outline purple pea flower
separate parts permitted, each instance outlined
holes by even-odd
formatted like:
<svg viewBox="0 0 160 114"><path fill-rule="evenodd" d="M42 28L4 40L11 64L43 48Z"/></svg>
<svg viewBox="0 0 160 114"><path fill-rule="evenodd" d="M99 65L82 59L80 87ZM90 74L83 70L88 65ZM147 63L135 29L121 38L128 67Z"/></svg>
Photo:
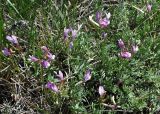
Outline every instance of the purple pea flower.
<svg viewBox="0 0 160 114"><path fill-rule="evenodd" d="M68 37L68 33L70 32L70 29L68 29L64 28L64 39L65 41Z"/></svg>
<svg viewBox="0 0 160 114"><path fill-rule="evenodd" d="M85 82L89 81L91 78L91 71L92 70L88 69L85 74L84 79Z"/></svg>
<svg viewBox="0 0 160 114"><path fill-rule="evenodd" d="M130 59L131 57L131 53L126 51L122 52L118 55L123 58Z"/></svg>
<svg viewBox="0 0 160 114"><path fill-rule="evenodd" d="M64 80L64 76L62 72L63 71L59 71L57 75L56 76L60 78L61 82L62 81Z"/></svg>
<svg viewBox="0 0 160 114"><path fill-rule="evenodd" d="M110 20L107 18L102 18L104 19L100 19L99 22L100 27L103 28L107 27L110 23Z"/></svg>
<svg viewBox="0 0 160 114"><path fill-rule="evenodd" d="M36 62L40 60L39 59L32 55L31 57L29 54L29 59L28 60L32 62Z"/></svg>
<svg viewBox="0 0 160 114"><path fill-rule="evenodd" d="M139 49L137 45L132 45L131 49L133 53L137 53L137 52Z"/></svg>
<svg viewBox="0 0 160 114"><path fill-rule="evenodd" d="M18 44L18 41L16 36L13 35L9 36L10 35L6 36L6 39L13 44Z"/></svg>
<svg viewBox="0 0 160 114"><path fill-rule="evenodd" d="M147 4L147 10L149 13L152 9L152 5L151 4Z"/></svg>
<svg viewBox="0 0 160 114"><path fill-rule="evenodd" d="M101 97L105 95L106 91L105 91L103 86L99 86L99 87L98 91Z"/></svg>
<svg viewBox="0 0 160 114"><path fill-rule="evenodd" d="M55 55L51 54L53 53L48 52L47 55L46 55L49 60L54 60L55 59Z"/></svg>
<svg viewBox="0 0 160 114"><path fill-rule="evenodd" d="M43 61L42 59L41 64L43 68L47 68L51 65L50 64L48 61L44 60Z"/></svg>
<svg viewBox="0 0 160 114"><path fill-rule="evenodd" d="M55 92L58 93L59 92L58 87L54 84L50 82L49 81L46 85L46 88L50 89Z"/></svg>
<svg viewBox="0 0 160 114"><path fill-rule="evenodd" d="M8 48L4 48L2 51L2 53L6 56L10 56L11 54L10 50Z"/></svg>
<svg viewBox="0 0 160 114"><path fill-rule="evenodd" d="M124 43L122 39L119 39L118 42L118 46L120 49L124 49L125 47Z"/></svg>

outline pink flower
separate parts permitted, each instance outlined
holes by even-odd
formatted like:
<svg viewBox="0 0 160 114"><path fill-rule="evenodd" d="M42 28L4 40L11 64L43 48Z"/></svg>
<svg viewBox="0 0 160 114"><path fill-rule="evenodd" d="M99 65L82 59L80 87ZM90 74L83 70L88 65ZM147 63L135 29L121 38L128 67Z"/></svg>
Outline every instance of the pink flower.
<svg viewBox="0 0 160 114"><path fill-rule="evenodd" d="M147 4L147 10L149 13L152 9L152 5L151 4Z"/></svg>
<svg viewBox="0 0 160 114"><path fill-rule="evenodd" d="M104 96L106 92L107 91L105 91L103 86L99 86L98 93L99 91L100 96Z"/></svg>
<svg viewBox="0 0 160 114"><path fill-rule="evenodd" d="M118 46L120 49L124 49L125 47L124 43L122 39L119 39L118 42Z"/></svg>
<svg viewBox="0 0 160 114"><path fill-rule="evenodd" d="M18 44L18 41L16 36L12 35L10 36L6 36L6 39L10 42L14 44Z"/></svg>
<svg viewBox="0 0 160 114"><path fill-rule="evenodd" d="M62 82L64 80L64 76L62 72L60 70L57 75L57 77L59 77Z"/></svg>
<svg viewBox="0 0 160 114"><path fill-rule="evenodd" d="M137 45L132 45L132 48L131 49L133 53L136 53L139 49Z"/></svg>
<svg viewBox="0 0 160 114"><path fill-rule="evenodd" d="M96 15L96 20L101 28L105 28L106 27L110 24L110 20L108 19L112 16L111 15L110 13L106 14L106 17L104 18L102 18L102 14L99 12L97 12Z"/></svg>
<svg viewBox="0 0 160 114"><path fill-rule="evenodd" d="M53 53L48 52L47 54L47 58L50 60L54 60L55 59L55 55L51 54Z"/></svg>
<svg viewBox="0 0 160 114"><path fill-rule="evenodd" d="M91 78L91 71L92 70L88 69L85 74L84 79L85 82L89 81Z"/></svg>
<svg viewBox="0 0 160 114"><path fill-rule="evenodd" d="M4 48L2 51L2 53L6 56L10 56L11 54L10 50L8 48Z"/></svg>
<svg viewBox="0 0 160 114"><path fill-rule="evenodd" d="M29 59L28 60L32 62L36 62L40 60L34 56L30 56L29 54Z"/></svg>
<svg viewBox="0 0 160 114"><path fill-rule="evenodd" d="M122 52L118 55L123 58L130 59L131 57L131 53L126 51L124 52Z"/></svg>
<svg viewBox="0 0 160 114"><path fill-rule="evenodd" d="M48 61L44 60L43 61L42 59L41 64L43 68L47 68L51 65L50 64Z"/></svg>
<svg viewBox="0 0 160 114"><path fill-rule="evenodd" d="M50 89L55 92L58 93L59 91L56 85L50 82L49 81L46 85L46 88Z"/></svg>
<svg viewBox="0 0 160 114"><path fill-rule="evenodd" d="M110 24L110 20L106 18L101 19L99 21L99 25L102 27L100 28L105 28L106 27Z"/></svg>

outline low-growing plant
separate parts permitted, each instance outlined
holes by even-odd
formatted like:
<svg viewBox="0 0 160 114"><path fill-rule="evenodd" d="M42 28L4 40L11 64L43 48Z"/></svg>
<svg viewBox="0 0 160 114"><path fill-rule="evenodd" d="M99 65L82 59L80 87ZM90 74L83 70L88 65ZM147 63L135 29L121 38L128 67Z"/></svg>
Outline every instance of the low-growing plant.
<svg viewBox="0 0 160 114"><path fill-rule="evenodd" d="M160 65L159 61L160 57L160 33L159 29L160 25L159 19L160 17L160 1L141 1L95 0L86 0L82 1L74 0L25 0L17 1L19 0L1 0L0 7L0 47L1 51L0 56L0 113L19 114L23 113L29 114L33 113L52 114L61 114L90 113L97 114L142 113L147 114L152 113L159 114L160 100Z"/></svg>

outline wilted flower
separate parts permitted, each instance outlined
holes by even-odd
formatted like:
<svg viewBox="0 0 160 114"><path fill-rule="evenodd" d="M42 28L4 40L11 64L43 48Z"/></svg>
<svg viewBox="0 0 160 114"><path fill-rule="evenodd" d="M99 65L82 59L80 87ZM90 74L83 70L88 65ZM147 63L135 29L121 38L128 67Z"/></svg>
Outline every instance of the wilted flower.
<svg viewBox="0 0 160 114"><path fill-rule="evenodd" d="M13 35L9 36L10 35L6 36L6 39L10 42L14 44L18 44L18 41L16 36Z"/></svg>
<svg viewBox="0 0 160 114"><path fill-rule="evenodd" d="M58 93L59 91L56 85L50 82L49 81L46 85L46 88L50 89L55 92Z"/></svg>
<svg viewBox="0 0 160 114"><path fill-rule="evenodd" d="M149 13L152 9L152 5L151 4L147 4L147 10Z"/></svg>
<svg viewBox="0 0 160 114"><path fill-rule="evenodd" d="M106 18L102 18L104 19L100 19L99 22L100 27L104 28L108 26L110 24L110 20Z"/></svg>
<svg viewBox="0 0 160 114"><path fill-rule="evenodd" d="M119 38L118 43L119 48L124 49L125 47L124 43L122 39L120 39Z"/></svg>
<svg viewBox="0 0 160 114"><path fill-rule="evenodd" d="M11 54L10 50L8 48L4 48L2 51L2 53L6 56L10 56Z"/></svg>
<svg viewBox="0 0 160 114"><path fill-rule="evenodd" d="M128 59L131 58L131 53L126 51L122 52L119 54L120 57Z"/></svg>
<svg viewBox="0 0 160 114"><path fill-rule="evenodd" d="M64 80L64 76L62 72L63 71L59 71L57 75L57 77L59 77L61 81Z"/></svg>
<svg viewBox="0 0 160 114"><path fill-rule="evenodd" d="M100 96L104 96L106 92L107 91L105 91L103 86L99 86L98 93L99 91Z"/></svg>
<svg viewBox="0 0 160 114"><path fill-rule="evenodd" d="M29 54L29 59L28 60L32 62L36 62L40 60L34 56L30 56Z"/></svg>
<svg viewBox="0 0 160 114"><path fill-rule="evenodd" d="M131 49L133 53L136 53L139 49L137 45L132 45L132 49Z"/></svg>
<svg viewBox="0 0 160 114"><path fill-rule="evenodd" d="M48 52L47 55L46 55L49 60L54 60L55 59L55 55L51 54L53 53Z"/></svg>
<svg viewBox="0 0 160 114"><path fill-rule="evenodd" d="M50 64L48 61L44 60L42 60L41 63L42 67L47 68L51 65Z"/></svg>
<svg viewBox="0 0 160 114"><path fill-rule="evenodd" d="M46 46L42 46L41 48L43 52L44 53L48 53L49 51L49 50Z"/></svg>
<svg viewBox="0 0 160 114"><path fill-rule="evenodd" d="M91 78L91 71L92 70L88 69L85 74L84 79L85 82L90 80Z"/></svg>
<svg viewBox="0 0 160 114"><path fill-rule="evenodd" d="M70 29L68 29L64 28L64 39L65 41L68 37L68 33L70 32Z"/></svg>

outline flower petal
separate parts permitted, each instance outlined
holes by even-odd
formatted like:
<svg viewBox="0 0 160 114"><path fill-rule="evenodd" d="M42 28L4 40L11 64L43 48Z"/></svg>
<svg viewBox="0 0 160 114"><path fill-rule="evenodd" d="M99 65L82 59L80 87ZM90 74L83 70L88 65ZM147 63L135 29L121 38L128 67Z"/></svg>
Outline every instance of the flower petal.
<svg viewBox="0 0 160 114"><path fill-rule="evenodd" d="M90 80L91 78L91 71L92 70L88 69L85 74L84 79L85 82Z"/></svg>
<svg viewBox="0 0 160 114"><path fill-rule="evenodd" d="M12 55L11 54L11 53L9 49L8 48L4 48L2 51L2 53L6 56Z"/></svg>
<svg viewBox="0 0 160 114"><path fill-rule="evenodd" d="M58 93L59 92L58 87L54 84L50 82L49 81L46 85L46 88L50 89L55 92Z"/></svg>
<svg viewBox="0 0 160 114"><path fill-rule="evenodd" d="M125 47L125 45L122 39L119 39L118 42L118 46L120 49L124 49Z"/></svg>
<svg viewBox="0 0 160 114"><path fill-rule="evenodd" d="M68 33L70 32L70 29L68 29L64 28L64 39L65 41L68 37Z"/></svg>
<svg viewBox="0 0 160 114"><path fill-rule="evenodd" d="M36 62L40 60L34 56L29 55L29 59L28 60L32 62Z"/></svg>
<svg viewBox="0 0 160 114"><path fill-rule="evenodd" d="M101 19L99 21L99 25L102 27L100 28L105 28L106 27L110 24L110 20L106 18Z"/></svg>
<svg viewBox="0 0 160 114"><path fill-rule="evenodd" d="M61 81L64 80L64 76L62 72L63 71L59 71L57 75L57 77L59 77Z"/></svg>
<svg viewBox="0 0 160 114"><path fill-rule="evenodd" d="M131 57L131 53L126 51L127 52L122 52L118 55L123 58L130 59Z"/></svg>
<svg viewBox="0 0 160 114"><path fill-rule="evenodd" d="M100 96L104 96L106 92L107 91L105 91L103 86L99 86L98 93L99 91Z"/></svg>
<svg viewBox="0 0 160 114"><path fill-rule="evenodd" d="M48 61L44 60L43 61L42 59L41 64L43 68L47 68L51 65L50 64Z"/></svg>
<svg viewBox="0 0 160 114"><path fill-rule="evenodd" d="M6 39L10 42L14 44L18 44L18 41L16 36L12 35L10 36L6 36Z"/></svg>

